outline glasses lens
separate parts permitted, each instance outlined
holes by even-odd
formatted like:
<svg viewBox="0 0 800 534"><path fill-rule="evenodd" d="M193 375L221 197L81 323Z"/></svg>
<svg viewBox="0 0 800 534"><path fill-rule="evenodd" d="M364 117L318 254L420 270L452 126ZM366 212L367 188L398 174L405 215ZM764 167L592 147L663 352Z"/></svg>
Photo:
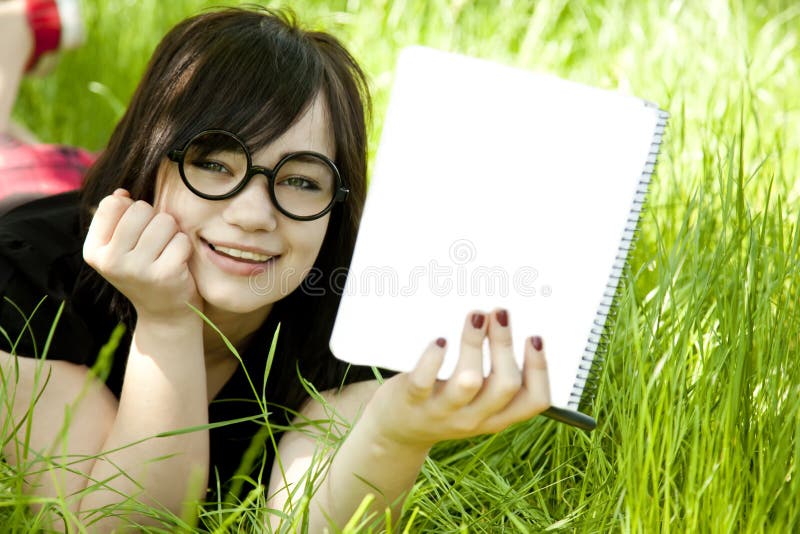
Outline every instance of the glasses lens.
<svg viewBox="0 0 800 534"><path fill-rule="evenodd" d="M243 179L247 171L247 154L245 149L238 140L225 133L206 133L194 139L185 151L183 162L183 169L186 178L193 188L202 193L213 196L226 194L233 190Z"/></svg>
<svg viewBox="0 0 800 534"><path fill-rule="evenodd" d="M274 189L276 200L284 210L292 214L303 217L316 215L324 211L332 203L336 183L334 171L330 164L322 158L308 154L297 154L286 160L275 171Z"/></svg>

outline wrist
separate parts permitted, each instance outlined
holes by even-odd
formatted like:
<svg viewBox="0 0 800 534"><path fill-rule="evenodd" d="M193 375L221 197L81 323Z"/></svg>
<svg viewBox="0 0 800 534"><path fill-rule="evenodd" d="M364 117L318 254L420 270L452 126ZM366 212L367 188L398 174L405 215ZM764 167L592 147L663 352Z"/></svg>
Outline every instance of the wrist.
<svg viewBox="0 0 800 534"><path fill-rule="evenodd" d="M197 311L203 312L203 307L201 302L182 302L167 306L145 306L140 303L132 302L134 308L136 312L137 318L144 318L153 323L162 322L168 324L189 324L192 318L202 322L202 316Z"/></svg>
<svg viewBox="0 0 800 534"><path fill-rule="evenodd" d="M359 423L364 431L370 433L370 440L377 452L393 457L398 455L426 457L435 443L422 439L408 439L386 426L393 424L379 414L373 412L368 405Z"/></svg>
<svg viewBox="0 0 800 534"><path fill-rule="evenodd" d="M150 368L153 362L165 373L187 378L187 369L192 368L196 370L191 373L205 372L204 362L203 323L201 318L186 316L164 318L145 315L137 317L128 362L129 369L134 362L140 366L143 361L146 368ZM205 385L205 376L201 382Z"/></svg>
<svg viewBox="0 0 800 534"><path fill-rule="evenodd" d="M135 332L138 334L146 332L152 335L163 335L171 338L196 335L202 335L203 327L203 318L189 309L189 313L163 315L159 314L142 313L137 313Z"/></svg>

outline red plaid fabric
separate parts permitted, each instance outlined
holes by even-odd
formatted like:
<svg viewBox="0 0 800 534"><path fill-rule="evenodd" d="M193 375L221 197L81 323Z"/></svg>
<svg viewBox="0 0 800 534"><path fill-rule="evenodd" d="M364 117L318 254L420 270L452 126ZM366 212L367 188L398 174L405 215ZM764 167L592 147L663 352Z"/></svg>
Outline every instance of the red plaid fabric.
<svg viewBox="0 0 800 534"><path fill-rule="evenodd" d="M82 149L60 145L38 144L26 144L4 137L0 137L0 200L15 195L25 195L48 196L79 188L86 172L96 159L96 155Z"/></svg>

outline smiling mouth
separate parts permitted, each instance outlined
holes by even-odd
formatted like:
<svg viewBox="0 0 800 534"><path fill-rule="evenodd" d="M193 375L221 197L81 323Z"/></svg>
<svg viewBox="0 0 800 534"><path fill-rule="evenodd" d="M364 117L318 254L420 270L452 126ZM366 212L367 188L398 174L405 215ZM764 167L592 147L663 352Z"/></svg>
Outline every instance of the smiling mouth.
<svg viewBox="0 0 800 534"><path fill-rule="evenodd" d="M218 245L216 246L207 242L208 245L211 250L220 255L237 261L253 264L260 264L268 262L279 257L280 256L270 256L257 253Z"/></svg>

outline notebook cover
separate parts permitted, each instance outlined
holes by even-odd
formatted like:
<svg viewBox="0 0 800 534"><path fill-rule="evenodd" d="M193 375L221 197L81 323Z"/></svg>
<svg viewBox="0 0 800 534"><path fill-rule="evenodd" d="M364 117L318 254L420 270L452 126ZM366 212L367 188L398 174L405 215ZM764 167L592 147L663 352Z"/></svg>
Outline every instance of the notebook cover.
<svg viewBox="0 0 800 534"><path fill-rule="evenodd" d="M427 344L438 337L447 337L450 347L439 377L447 379L456 364L462 323L470 309L508 308L519 363L527 336L542 335L547 355L553 409L548 415L583 428L593 428L594 420L576 410L585 404L599 366L596 362L613 297L634 238L666 120L666 113L641 99L487 61L415 46L400 55L355 251L332 336L331 349L338 358L354 363L410 371ZM490 372L488 348L484 355L484 372Z"/></svg>

